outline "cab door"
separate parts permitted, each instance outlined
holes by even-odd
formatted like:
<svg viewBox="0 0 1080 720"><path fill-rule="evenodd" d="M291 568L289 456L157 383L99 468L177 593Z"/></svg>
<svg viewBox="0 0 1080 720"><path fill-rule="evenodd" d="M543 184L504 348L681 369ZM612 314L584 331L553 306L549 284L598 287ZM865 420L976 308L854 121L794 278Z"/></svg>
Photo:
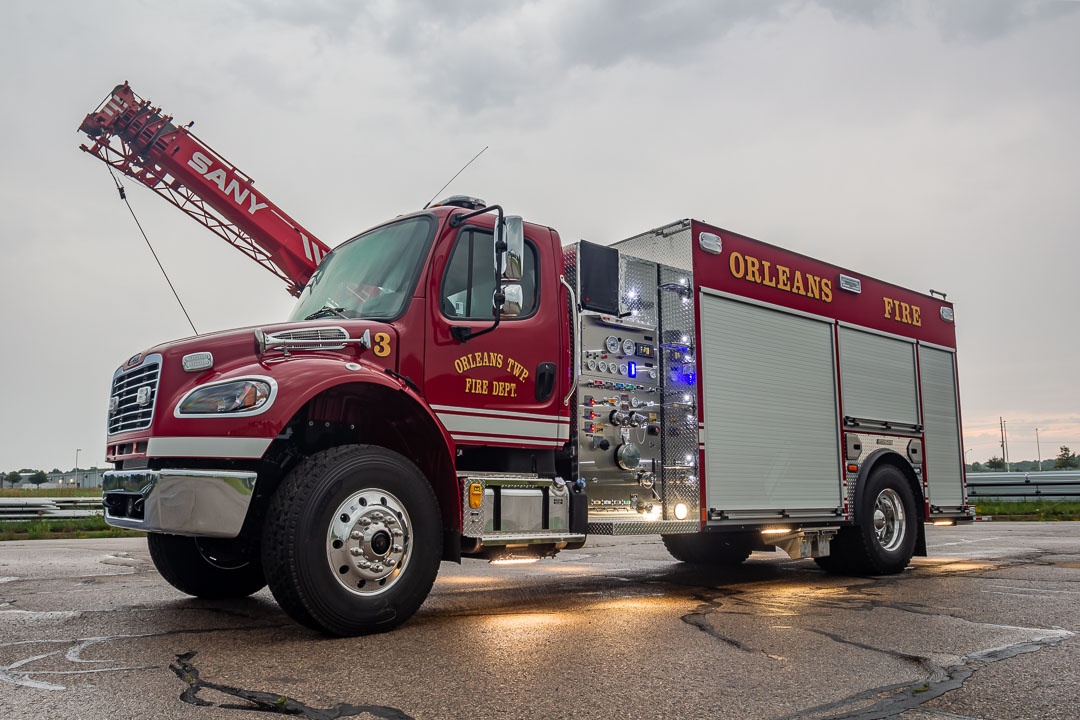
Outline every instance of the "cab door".
<svg viewBox="0 0 1080 720"><path fill-rule="evenodd" d="M429 281L429 329L425 358L425 393L431 406L459 446L497 446L536 449L554 449L562 446L569 438L569 411L563 403L558 367L565 368L568 356L560 316L560 296L555 264L551 251L550 230L526 224L521 313L516 317L502 319L494 330L484 333L494 325L493 300L495 285L493 229L468 223L459 228L446 230L436 249Z"/></svg>

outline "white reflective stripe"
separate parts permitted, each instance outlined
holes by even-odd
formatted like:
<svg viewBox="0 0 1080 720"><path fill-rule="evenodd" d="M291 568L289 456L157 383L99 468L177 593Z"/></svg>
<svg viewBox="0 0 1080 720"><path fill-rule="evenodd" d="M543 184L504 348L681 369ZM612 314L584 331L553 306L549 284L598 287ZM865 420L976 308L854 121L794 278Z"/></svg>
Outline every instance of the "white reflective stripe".
<svg viewBox="0 0 1080 720"><path fill-rule="evenodd" d="M557 448L562 446L563 442L556 440L547 440L527 439L505 436L454 434L453 437L456 442L475 443L498 443L524 445L532 445L536 446Z"/></svg>
<svg viewBox="0 0 1080 720"><path fill-rule="evenodd" d="M301 232L301 236L304 248L305 254L308 260L312 260L312 247L308 237Z"/></svg>
<svg viewBox="0 0 1080 720"><path fill-rule="evenodd" d="M440 420L450 433L476 433L494 436L528 438L569 438L569 425L556 422L554 417L546 421L522 420L506 417L493 418L452 413L437 413Z"/></svg>
<svg viewBox="0 0 1080 720"><path fill-rule="evenodd" d="M260 458L274 438L191 437L151 437L148 442L146 453L148 457L195 457L218 458Z"/></svg>
<svg viewBox="0 0 1080 720"><path fill-rule="evenodd" d="M541 414L512 411L503 411L454 406L432 405L432 409L441 416L442 412L454 414L485 417L502 418L532 419L556 423L564 423L568 425L570 421L568 417L548 414Z"/></svg>

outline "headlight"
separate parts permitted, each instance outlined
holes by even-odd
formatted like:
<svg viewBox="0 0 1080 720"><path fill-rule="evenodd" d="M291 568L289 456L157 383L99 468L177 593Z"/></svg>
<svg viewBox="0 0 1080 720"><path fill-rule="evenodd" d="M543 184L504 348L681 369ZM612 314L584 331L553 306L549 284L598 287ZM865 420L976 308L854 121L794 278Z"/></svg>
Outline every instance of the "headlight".
<svg viewBox="0 0 1080 720"><path fill-rule="evenodd" d="M275 390L269 381L248 378L198 387L190 393L178 404L176 415L211 415L233 413L248 413L264 407L271 399Z"/></svg>

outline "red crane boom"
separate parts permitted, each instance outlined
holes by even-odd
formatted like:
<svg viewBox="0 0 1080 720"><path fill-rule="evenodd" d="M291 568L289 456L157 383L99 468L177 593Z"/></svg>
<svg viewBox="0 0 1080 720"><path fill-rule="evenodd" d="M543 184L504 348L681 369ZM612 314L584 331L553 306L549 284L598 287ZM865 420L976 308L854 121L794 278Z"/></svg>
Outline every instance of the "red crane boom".
<svg viewBox="0 0 1080 720"><path fill-rule="evenodd" d="M126 82L117 86L95 111L87 115L79 129L93 141L81 148L122 173L142 183L287 283L290 292L297 296L329 248L254 188L254 181L196 137L187 127L176 127L169 116L135 94Z"/></svg>

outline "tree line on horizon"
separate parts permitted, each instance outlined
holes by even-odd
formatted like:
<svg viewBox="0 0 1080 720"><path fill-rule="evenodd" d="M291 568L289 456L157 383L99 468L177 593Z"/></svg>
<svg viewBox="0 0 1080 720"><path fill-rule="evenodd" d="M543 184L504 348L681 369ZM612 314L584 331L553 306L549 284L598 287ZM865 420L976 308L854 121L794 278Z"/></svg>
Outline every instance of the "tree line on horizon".
<svg viewBox="0 0 1080 720"><path fill-rule="evenodd" d="M976 462L966 465L968 472L1001 472L1005 471L1026 472L1080 469L1080 458L1077 454L1072 452L1069 446L1061 446L1059 454L1054 458L1041 461L1031 460L1016 462L1011 461L1007 464L1001 457L996 456L992 457L985 463Z"/></svg>

